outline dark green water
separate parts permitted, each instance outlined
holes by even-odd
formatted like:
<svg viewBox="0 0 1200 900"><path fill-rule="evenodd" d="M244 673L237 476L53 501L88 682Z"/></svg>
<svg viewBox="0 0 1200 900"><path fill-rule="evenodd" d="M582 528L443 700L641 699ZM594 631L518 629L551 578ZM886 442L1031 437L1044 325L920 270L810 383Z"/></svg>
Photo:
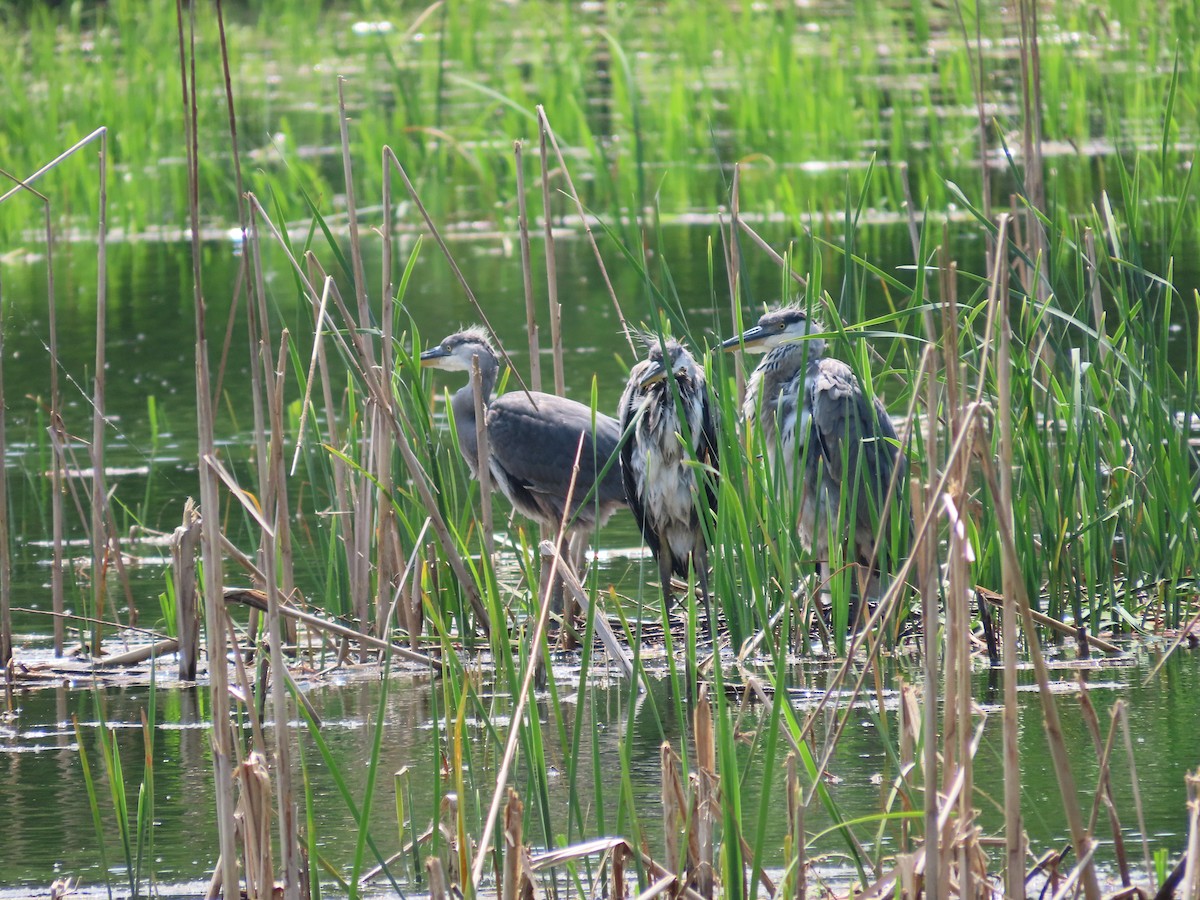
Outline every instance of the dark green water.
<svg viewBox="0 0 1200 900"><path fill-rule="evenodd" d="M168 531L176 524L183 498L196 494L189 261L186 249L169 244L116 245L110 254L113 306L109 319L109 457L117 500L149 531ZM21 891L73 874L94 887L104 882L71 719L78 717L94 770L98 768L96 695L84 684L15 693L15 714L0 724L0 805L11 822L0 858L0 883ZM49 369L43 277L37 267L4 266L10 478L18 557L14 575L18 606L39 611L49 607L47 522L42 405ZM1152 847L1179 851L1184 841L1183 775L1200 761L1200 656L1179 654L1152 684L1141 685L1157 651L1142 648L1123 665L1089 671L1100 716L1119 699L1129 704L1138 782ZM154 752L155 804L154 870L163 884L185 885L207 877L216 840L203 690L160 690ZM586 245L563 242L559 270L570 393L586 398L595 374L602 408L613 409L631 359ZM410 766L414 819L429 821L440 793L438 698L426 683L394 679L387 702L383 756L371 824L386 853L396 849L391 772ZM659 744L681 734L663 683L636 703L622 690L595 684L575 724L594 735L602 771L617 773L624 745L636 808L656 809L659 802ZM75 245L58 256L59 342L68 431L90 434L88 386L94 351L93 250ZM341 672L305 683L309 698L325 719L323 734L361 801L380 684L374 675ZM731 329L721 274L709 285L706 229L670 229L661 253L695 334L713 339ZM854 711L831 764L836 800L860 816L879 809L891 778L876 715L862 706ZM459 248L457 255L518 367L527 365L519 263L490 243ZM1022 747L1026 822L1035 849L1065 840L1065 819L1047 752L1035 692L1022 693ZM554 729L546 728L549 762L559 774L551 780L551 833L528 832L535 847L579 836L566 812L571 789L582 799L587 836L599 831L618 832L616 789L591 784L589 774L569 785ZM476 318L438 256L425 247L405 308L430 341ZM225 376L218 430L227 436L224 451L235 462L248 455L249 409L243 311L238 311ZM307 736L304 741L317 795L317 832L322 851L331 861L351 858L355 837L343 803ZM142 775L140 717L149 693L145 685L101 691L105 720L115 728L132 797ZM978 759L977 800L986 829L1000 826L999 713L989 717ZM145 542L127 548L141 562L130 570L142 625L155 627L166 550ZM1081 794L1089 804L1096 778L1095 755L1071 697L1062 704L1069 745L1078 750L1076 774ZM600 579L638 597L650 575L648 564L618 553L602 559ZM1118 805L1131 855L1140 858L1128 768L1123 753L1113 767ZM875 264L898 272L910 253L904 233L892 228L869 235ZM782 767L775 764L768 776L743 747L745 803L779 793ZM307 310L283 280L271 286L272 312L296 334L305 334ZM626 316L634 323L648 316L644 284L624 266L612 272ZM774 265L757 257L748 264L748 294L763 303L779 297L779 274ZM231 284L238 263L231 244L205 246L206 283ZM495 760L477 749L467 776L479 809L487 803ZM25 650L46 645L49 627L43 614L17 613L19 644ZM638 544L632 521L622 514L602 534L601 548L628 548ZM884 673L885 694L918 675L899 663ZM827 673L807 665L794 671L796 684L820 688ZM210 317L224 323L230 308L226 294L209 291ZM108 850L114 885L124 882L112 822ZM770 858L779 859L782 815L764 839ZM159 434L152 442L147 398L156 397ZM806 824L811 833L829 825L816 807ZM1111 843L1102 827L1100 857L1111 868ZM980 674L975 696L990 703L986 677ZM517 765L517 789L528 790L528 771ZM828 837L813 849L836 853L840 847ZM741 730L763 727L752 709ZM832 265L826 275L835 290L838 275ZM503 697L494 699L498 715L508 707ZM81 575L75 597L88 590Z"/></svg>
<svg viewBox="0 0 1200 900"><path fill-rule="evenodd" d="M9 812L0 883L32 889L60 875L76 875L95 888L103 879L71 718L77 717L93 767L99 767L96 696L92 690L60 687L17 694L19 714L0 728L0 807ZM1140 684L1156 654L1145 650L1120 667L1090 667L1086 673L1103 728L1114 702L1127 703L1134 742L1134 762L1151 846L1177 853L1185 842L1184 773L1196 767L1200 726L1200 665L1195 654L1175 657L1151 685ZM205 880L216 840L203 689L161 690L154 742L155 822L154 869L163 884ZM583 710L568 704L568 727L594 733L601 769L613 777L598 793L586 773L573 785L583 803L587 833L596 833L601 813L592 800L601 798L609 834L619 832L614 815L623 744L630 787L652 847L661 847L655 811L661 799L658 744L668 739L678 746L680 734L663 681L634 704L621 688L591 685ZM444 722L433 724L441 703L428 682L394 678L385 708L384 737L371 829L385 854L397 849L392 772L411 767L408 798L418 823L431 819L439 795L448 788L434 747L445 747ZM305 694L326 719L322 731L358 803L362 800L381 683L370 673L343 673L305 684ZM854 708L831 764L831 792L842 808L863 816L880 808L895 773L886 757L876 712L862 703ZM1020 733L1023 805L1032 846L1043 849L1065 842L1066 825L1056 779L1049 764L1040 708L1035 691L1022 691ZM349 813L308 736L301 738L314 789L318 843L327 859L351 859L355 837ZM100 691L105 720L115 732L132 798L143 774L140 716L147 705L147 686ZM997 831L1002 823L998 708L988 718L977 762L977 803L984 829ZM1097 775L1091 744L1072 691L1059 697L1067 744L1079 750L1075 771L1082 803L1089 804ZM566 758L546 708L540 706L551 774L551 829L555 838L568 835ZM1139 828L1133 814L1132 777L1124 751L1114 754L1112 777L1125 840L1132 856L1140 859ZM490 798L495 760L480 752L480 728L469 724L468 803L483 809ZM744 803L756 805L764 790L781 797L781 765L765 776L761 760L742 751ZM894 691L899 677L914 680L919 672L890 664L883 679L887 727L895 729ZM793 673L797 683L819 688L828 672L810 665ZM765 836L768 860L781 858L782 825ZM114 823L107 821L109 866L121 864ZM1099 855L1111 872L1111 835L1101 823ZM805 822L811 834L830 824L816 803ZM761 714L752 707L740 725L746 732L763 726ZM528 771L518 761L514 781L520 791L529 792ZM976 695L986 706L990 694L985 674L976 676ZM814 844L813 852L837 853L839 844L830 836ZM534 822L526 836L536 848L549 843ZM872 847L874 832L865 827L859 837ZM507 708L506 697L494 697L496 714Z"/></svg>

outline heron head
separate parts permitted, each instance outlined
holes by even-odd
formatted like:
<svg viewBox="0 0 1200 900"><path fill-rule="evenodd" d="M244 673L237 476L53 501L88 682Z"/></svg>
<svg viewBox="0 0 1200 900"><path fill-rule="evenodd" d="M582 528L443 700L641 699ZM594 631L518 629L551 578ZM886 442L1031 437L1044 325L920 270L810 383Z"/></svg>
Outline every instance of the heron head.
<svg viewBox="0 0 1200 900"><path fill-rule="evenodd" d="M638 388L644 390L653 384L665 380L669 372L679 381L690 380L694 382L700 380L703 374L699 366L688 350L675 339L670 338L660 341L655 335L645 335L647 346L647 357L643 369L638 378Z"/></svg>
<svg viewBox="0 0 1200 900"><path fill-rule="evenodd" d="M449 371L471 371L473 357L479 357L481 367L486 367L489 360L495 364L495 353L486 330L481 327L475 326L447 336L437 345L423 352L420 356L421 367L431 367Z"/></svg>
<svg viewBox="0 0 1200 900"><path fill-rule="evenodd" d="M822 328L816 321L809 319L805 311L799 307L789 306L767 312L758 320L757 324L742 333L722 343L721 349L728 352L744 348L746 352L759 353L766 353L783 344L820 332Z"/></svg>

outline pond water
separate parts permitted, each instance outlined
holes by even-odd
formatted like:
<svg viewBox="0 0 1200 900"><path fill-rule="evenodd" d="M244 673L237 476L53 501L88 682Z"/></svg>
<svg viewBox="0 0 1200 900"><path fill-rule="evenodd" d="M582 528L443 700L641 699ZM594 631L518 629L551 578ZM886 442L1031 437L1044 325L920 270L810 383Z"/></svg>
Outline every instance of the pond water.
<svg viewBox="0 0 1200 900"><path fill-rule="evenodd" d="M17 693L18 714L0 727L0 807L8 811L5 846L0 858L0 884L33 889L63 875L79 876L90 890L104 882L72 719L77 719L94 770L99 767L97 701L121 751L128 789L133 793L142 776L141 716L147 707L148 686L102 688L98 694L84 685L64 685ZM1179 852L1186 839L1184 773L1195 767L1200 726L1200 666L1195 654L1173 657L1151 684L1142 683L1158 652L1138 649L1122 662L1081 664L1104 730L1114 703L1126 703L1133 740L1133 761L1151 848ZM161 884L181 886L207 879L216 838L204 689L160 689L154 743L155 823L153 867ZM600 681L589 685L583 709L567 702L568 728L593 735L601 772L621 773L623 755L636 808L647 810L641 824L653 849L661 848L659 744L668 739L678 749L681 731L665 681L650 682L650 692L632 701L627 686ZM417 824L432 820L440 796L450 788L436 748L445 748L445 722L436 722L442 701L427 679L393 675L384 709L384 736L371 825L385 855L398 850L392 773L410 767L403 794ZM895 692L900 681L919 679L919 666L899 660L885 664L881 683L888 713L880 720L872 701L857 703L832 759L830 789L839 805L864 815L881 806L895 772L885 752L880 722L895 730ZM362 803L381 686L378 670L347 669L322 678L300 678L305 695L324 718L321 732L358 803ZM1053 767L1035 764L1048 755L1039 702L1029 679L1021 694L1020 751L1024 762L1023 805L1033 849L1064 845L1066 824ZM585 770L571 786L554 721L544 697L539 704L551 774L550 841L531 823L525 836L537 849L578 834L568 810L571 787L581 799L587 834L595 834L602 820L616 834L616 782L597 788ZM351 859L356 835L349 812L311 740L299 726L313 790L318 847L329 860ZM977 804L985 831L1002 826L998 706L989 717L977 759ZM1125 752L1115 752L1112 768L1114 794L1129 854L1140 860L1139 827L1133 812L1132 775ZM481 750L482 726L469 724L467 779L471 803L483 807L490 799L496 759ZM775 766L769 776L743 750L743 802L757 804L763 790L781 797L783 766ZM1067 745L1080 749L1092 745L1070 688L1059 697ZM833 854L816 868L826 877L845 880L849 871L838 861L839 841L828 835L813 845L813 854ZM810 662L796 665L791 673L797 692L822 690L829 668ZM1091 751L1078 753L1075 772L1082 802L1089 805L1098 770ZM1111 831L1100 825L1098 854L1107 872L1113 872ZM784 816L766 834L767 860L779 860ZM975 692L987 711L998 698L984 673L976 675ZM125 883L116 842L110 841L107 855L115 887ZM746 733L764 727L762 711L752 704L739 726ZM805 822L810 834L831 824L816 803ZM529 774L518 765L513 782L522 793L530 793ZM555 672L569 694L578 673L562 667ZM491 697L497 721L502 721L507 697ZM1056 675L1069 680L1075 667L1066 663ZM874 842L869 826L859 833L869 848ZM845 711L834 706L825 724Z"/></svg>

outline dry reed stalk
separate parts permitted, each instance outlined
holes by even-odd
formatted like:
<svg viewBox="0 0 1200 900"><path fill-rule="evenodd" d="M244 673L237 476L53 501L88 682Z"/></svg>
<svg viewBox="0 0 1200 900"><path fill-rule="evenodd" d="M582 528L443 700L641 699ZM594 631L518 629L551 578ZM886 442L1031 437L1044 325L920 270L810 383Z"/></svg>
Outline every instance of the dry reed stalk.
<svg viewBox="0 0 1200 900"><path fill-rule="evenodd" d="M712 900L716 880L715 869L715 836L718 819L721 813L719 781L716 766L715 734L707 684L700 683L693 713L693 729L697 764L693 776L695 807L692 821L698 844L698 854L692 882L702 897Z"/></svg>
<svg viewBox="0 0 1200 900"><path fill-rule="evenodd" d="M271 786L265 758L259 752L253 752L237 768L236 775L240 790L236 817L239 823L245 862L245 876L246 896L251 900L273 897L275 887L272 857L271 822Z"/></svg>
<svg viewBox="0 0 1200 900"><path fill-rule="evenodd" d="M300 408L300 416L292 462L289 471L289 476L294 476L303 447L311 403L311 397L318 359L321 355L329 294L333 279L329 277L325 279L315 317L313 347L305 381L305 389Z"/></svg>
<svg viewBox="0 0 1200 900"><path fill-rule="evenodd" d="M545 262L547 282L547 300L548 304L555 394L565 396L564 362L562 355L561 306L558 302L556 254L553 227L550 181L551 172L547 141L549 126L544 120L541 106L538 105L539 145L545 250Z"/></svg>
<svg viewBox="0 0 1200 900"><path fill-rule="evenodd" d="M508 773L515 755L522 720L530 698L533 681L539 670L553 592L552 586L558 569L560 555L556 553L551 569L550 577L543 582L538 613L529 651L530 655L511 716L504 752L496 776L495 786L484 826L479 837L479 846L469 873L471 894L477 893L491 840L496 826L503 789L507 783ZM554 544L561 547L580 468L580 458L584 444L584 435L580 435L564 505L564 517Z"/></svg>
<svg viewBox="0 0 1200 900"><path fill-rule="evenodd" d="M409 636L410 648L416 652L420 646L420 639L423 628L422 577L428 566L427 556L423 556L417 562L416 570L409 569L412 575L410 591L411 595L404 608L405 614L405 627ZM414 554L422 551L422 544L418 540L414 548Z"/></svg>
<svg viewBox="0 0 1200 900"><path fill-rule="evenodd" d="M1111 642L1090 634L1080 634L1081 629L1045 614L1037 610L1031 610L1032 618L1036 624L1068 637L1082 637L1088 646L1102 651L1107 654L1119 654L1123 652L1122 648ZM976 586L976 595L977 599L1003 610L1006 594L994 592L980 586Z"/></svg>
<svg viewBox="0 0 1200 900"><path fill-rule="evenodd" d="M371 321L371 312L368 299L354 188L348 124L344 95L345 76L339 76L337 80L338 96L338 113L342 155L347 223L349 234L357 311L357 321L360 328L366 328ZM364 359L364 367L371 368L374 364L374 356L370 352L371 344L365 344L368 354Z"/></svg>
<svg viewBox="0 0 1200 900"><path fill-rule="evenodd" d="M1101 803L1105 806L1113 836L1113 849L1123 886L1127 888L1132 885L1124 842L1112 788L1110 761L1118 723L1117 717L1111 718L1107 739L1102 741L1100 733L1098 717L1089 695L1086 682L1081 671L1076 674L1080 690L1080 704L1083 718L1091 736L1099 763L1100 774L1088 825L1088 833L1094 833Z"/></svg>
<svg viewBox="0 0 1200 900"><path fill-rule="evenodd" d="M686 873L690 867L690 859L682 856L680 838L688 838L691 833L690 829L685 832L688 810L688 804L679 772L679 757L674 751L669 741L664 741L660 747L661 794L663 820L665 860L676 869Z"/></svg>
<svg viewBox="0 0 1200 900"><path fill-rule="evenodd" d="M481 506L480 525L483 535L483 548L490 562L493 558L495 550L494 545L491 491L490 444L487 427L482 377L478 354L471 357L471 371L470 378L474 403L477 456L476 464L477 476L480 486L480 500Z"/></svg>
<svg viewBox="0 0 1200 900"><path fill-rule="evenodd" d="M898 780L903 784L911 786L909 777L917 765L915 754L921 727L921 713L920 704L915 686L901 680L898 718L900 771ZM905 854L912 851L909 820L902 820L900 828L900 848ZM905 813L911 810L909 790L900 792Z"/></svg>
<svg viewBox="0 0 1200 900"><path fill-rule="evenodd" d="M1042 147L1042 99L1040 81L1040 56L1038 32L1038 6L1036 0L1021 0L1017 3L1020 31L1019 45L1023 113L1022 118L1022 133L1025 191L1031 206L1025 213L1026 233L1035 252L1030 254L1030 258L1045 260L1047 248L1046 236L1035 213L1046 209L1045 186ZM1040 289L1029 293L1045 300L1046 290Z"/></svg>
<svg viewBox="0 0 1200 900"><path fill-rule="evenodd" d="M91 524L93 610L97 619L103 618L106 595L107 580L104 576L109 541L107 508L109 503L104 470L106 369L107 272L107 228L106 224L107 190L106 170L107 169L106 132L101 135L99 149L99 200L97 246L97 273L95 369L93 379L91 462L92 469ZM99 655L102 633L98 626L93 629L92 642L93 655ZM131 617L135 607L131 604Z"/></svg>
<svg viewBox="0 0 1200 900"><path fill-rule="evenodd" d="M456 895L451 893L448 887L444 868L440 859L432 855L426 862L430 896L430 900L453 900Z"/></svg>
<svg viewBox="0 0 1200 900"><path fill-rule="evenodd" d="M952 473L950 493L940 496L950 522L949 581L947 590L946 651L947 668L946 713L944 728L945 757L944 784L949 785L951 776L962 779L963 784L958 796L958 820L954 827L960 834L970 831L973 823L973 757L970 751L972 706L970 627L971 617L970 602L974 592L970 568L976 560L961 515L966 510L970 476L969 468L972 454L969 449L947 460L947 466ZM942 337L947 407L951 417L951 434L956 439L970 430L965 405L965 378L960 369L956 262L947 256L948 228L944 230L939 270L943 328ZM970 842L958 841L958 889L961 896L970 897L974 894L973 871L969 863Z"/></svg>
<svg viewBox="0 0 1200 900"><path fill-rule="evenodd" d="M543 142L546 138L554 150L560 171L566 183L567 192L573 203L588 242L592 249L599 270L617 315L619 332L626 337L630 349L636 356L638 352L632 331L630 330L601 254L584 207L575 188L569 171L543 106L539 104L536 109ZM544 174L546 171L546 156L544 148L542 152ZM546 205L547 227L549 223L549 206ZM544 182L543 188L544 194L549 189Z"/></svg>
<svg viewBox="0 0 1200 900"><path fill-rule="evenodd" d="M1021 811L1019 737L1019 712L1017 700L1017 616L1015 583L1022 575L1007 555L1001 558L1001 575L1004 594L1001 631L1004 673L1003 687L1002 744L1004 783L1003 797L1005 820L1005 887L1007 896L1013 900L1025 900L1025 840ZM998 318L999 334L997 359L999 434L999 476L998 515L1003 517L1009 529L1015 533L1012 475L1014 442L1013 435L1011 377L1011 326L1009 310L1008 266L999 262L1007 259L1007 239L1008 215L1001 215L999 220L994 283L1000 306Z"/></svg>
<svg viewBox="0 0 1200 900"><path fill-rule="evenodd" d="M542 390L539 337L535 308L532 279L531 249L524 177L522 144L519 140L514 142L514 152L517 182L518 220L524 297L525 297L527 335L529 344L531 389L536 392ZM547 253L552 249L552 245L547 244Z"/></svg>
<svg viewBox="0 0 1200 900"><path fill-rule="evenodd" d="M926 897L930 900L948 900L949 886L944 875L943 855L937 824L940 812L938 792L938 695L940 687L937 632L932 623L938 622L937 549L934 541L924 540L912 554L920 559L918 579L922 607L924 736L924 757L923 764ZM930 470L924 473L927 487L914 482L911 492L915 519L925 522L931 521L936 494L932 488L938 457L938 393L935 379L926 375L926 456ZM930 340L922 365L933 359L936 336L932 332L927 335ZM918 541L927 534L923 525L918 533ZM926 320L927 329L932 329L932 313Z"/></svg>
<svg viewBox="0 0 1200 900"><path fill-rule="evenodd" d="M523 805L515 790L510 787L504 813L504 834L505 850L501 900L533 900L536 894L530 874L529 855L522 836Z"/></svg>
<svg viewBox="0 0 1200 900"><path fill-rule="evenodd" d="M1155 871L1151 863L1151 856L1148 843L1148 836L1139 786L1140 782L1137 774L1131 730L1129 725L1126 702L1118 700L1110 711L1110 715L1120 720L1126 752L1135 811L1137 818L1143 853L1143 863L1147 874Z"/></svg>
<svg viewBox="0 0 1200 900"><path fill-rule="evenodd" d="M4 348L4 310L2 277L0 277L0 668L6 671L13 656L14 646L12 625L11 590L11 549L9 541L7 466L1 463L6 459L6 419L7 407L5 397L3 372ZM7 687L9 680L6 676L5 681Z"/></svg>
<svg viewBox="0 0 1200 900"><path fill-rule="evenodd" d="M56 452L52 454L51 483L52 542L51 592L54 617L54 652L56 657L63 656L65 635L64 622L61 614L65 612L64 589L64 528L65 516L63 491L65 462L61 450L68 438L62 419L62 397L58 379L59 359L58 355L57 318L53 268L53 242L51 232L48 201L45 208L47 241L46 250L46 268L49 334L50 372L49 398L50 440Z"/></svg>
<svg viewBox="0 0 1200 900"><path fill-rule="evenodd" d="M172 573L175 586L176 610L176 626L179 643L178 673L181 681L195 681L199 658L200 611L197 602L197 582L195 561L201 533L201 523L199 513L192 498L188 498L185 503L182 524L174 532L171 539Z"/></svg>
<svg viewBox="0 0 1200 900"><path fill-rule="evenodd" d="M231 762L232 746L222 591L222 561L220 551L219 503L215 473L203 463L199 470L203 530L202 555L205 572L205 626L213 724L212 749L217 823L220 852L221 887L225 900L238 900L238 886ZM195 349L198 447L200 460L214 458L215 447L208 353L206 309L202 288L199 203L198 120L195 85L194 7L190 7L189 40L185 40L183 3L176 0L177 26L187 162L189 219L191 228L193 295L196 341Z"/></svg>
<svg viewBox="0 0 1200 900"><path fill-rule="evenodd" d="M763 238L749 225L745 219L740 219L738 224L741 231L749 235L757 247L761 250L774 262L779 265L798 287L803 288L807 286L807 279L792 269L784 258Z"/></svg>
<svg viewBox="0 0 1200 900"><path fill-rule="evenodd" d="M283 448L284 436L282 417L284 378L286 371L288 332L282 331L274 380L267 398L272 430L266 476L266 514L271 517L272 535L264 533L261 548L263 570L269 577L264 581L268 605L268 632L270 663L273 676L271 680L271 699L274 722L274 763L278 786L279 841L285 900L299 900L300 854L296 801L292 784L290 705L284 674L283 647L286 627L279 612L281 605L278 577L288 580L287 567L278 564L283 536L288 526Z"/></svg>
<svg viewBox="0 0 1200 900"><path fill-rule="evenodd" d="M805 900L807 893L807 840L804 828L805 806L802 787L799 776L799 755L793 751L788 754L786 765L786 790L788 814L788 840L790 844L790 854L785 855L785 864L788 863L787 855L791 857L793 891L790 893L795 900Z"/></svg>

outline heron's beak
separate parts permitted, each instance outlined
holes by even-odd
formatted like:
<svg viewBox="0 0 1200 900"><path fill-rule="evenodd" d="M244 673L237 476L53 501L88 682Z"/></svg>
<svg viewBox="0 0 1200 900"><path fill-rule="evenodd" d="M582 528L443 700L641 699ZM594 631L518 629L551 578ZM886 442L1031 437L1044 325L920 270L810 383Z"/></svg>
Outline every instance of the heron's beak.
<svg viewBox="0 0 1200 900"><path fill-rule="evenodd" d="M763 328L757 325L740 334L721 343L721 351L728 352L739 350L744 346L748 350L756 347L766 339L766 334Z"/></svg>
<svg viewBox="0 0 1200 900"><path fill-rule="evenodd" d="M442 361L447 358L450 354L440 346L435 346L423 352L419 358L422 367L433 367L440 368Z"/></svg>
<svg viewBox="0 0 1200 900"><path fill-rule="evenodd" d="M667 374L667 368L660 362L655 363L643 374L638 383L639 389L645 389L651 385L664 380Z"/></svg>

